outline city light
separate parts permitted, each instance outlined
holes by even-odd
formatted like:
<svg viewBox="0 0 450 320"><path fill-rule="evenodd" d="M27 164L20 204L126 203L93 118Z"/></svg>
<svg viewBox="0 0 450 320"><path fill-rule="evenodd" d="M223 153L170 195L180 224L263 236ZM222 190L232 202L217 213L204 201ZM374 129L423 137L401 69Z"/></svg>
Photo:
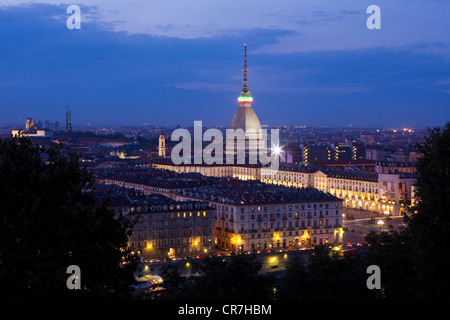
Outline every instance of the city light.
<svg viewBox="0 0 450 320"><path fill-rule="evenodd" d="M282 147L278 146L276 146L272 148L272 153L276 155L276 156L280 156L283 150L282 151Z"/></svg>
<svg viewBox="0 0 450 320"><path fill-rule="evenodd" d="M381 227L384 225L384 221L380 220L379 219L377 223L380 227L380 231L381 231Z"/></svg>

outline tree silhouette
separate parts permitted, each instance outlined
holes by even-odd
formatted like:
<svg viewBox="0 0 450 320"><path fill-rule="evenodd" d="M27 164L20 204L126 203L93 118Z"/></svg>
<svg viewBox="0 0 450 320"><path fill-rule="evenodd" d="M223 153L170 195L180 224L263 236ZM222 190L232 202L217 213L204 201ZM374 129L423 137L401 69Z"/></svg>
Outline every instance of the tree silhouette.
<svg viewBox="0 0 450 320"><path fill-rule="evenodd" d="M429 134L425 139L424 143L417 145L418 152L422 155L416 162L417 173L416 194L418 199L416 206L412 208L411 217L408 222L408 231L411 237L411 244L416 253L414 264L420 288L417 295L422 298L450 298L450 293L448 289L450 285L450 276L448 270L450 270L450 165L450 121L443 128L437 127L428 130Z"/></svg>
<svg viewBox="0 0 450 320"><path fill-rule="evenodd" d="M406 229L397 232L383 232L379 234L369 234L366 239L370 245L369 259L380 267L385 290L386 298L399 299L450 299L450 276L448 272L450 265L450 207L450 123L447 123L444 128L436 127L428 130L428 135L425 139L423 144L418 144L417 149L421 156L416 162L417 174L416 190L417 204L409 210L409 216L405 216Z"/></svg>
<svg viewBox="0 0 450 320"><path fill-rule="evenodd" d="M128 259L127 239L132 226L127 218L120 214L115 215L107 209L106 202L98 208L92 195L83 193L83 187L90 185L95 179L85 168L81 168L76 154L68 155L64 154L62 145L55 145L45 148L34 145L30 139L25 137L13 137L0 141L0 294L6 298L13 299L75 296L80 297L130 297L130 285L134 282L133 265L121 266L122 258ZM66 281L69 276L66 272L69 265L78 265L81 270L81 290L67 290Z"/></svg>

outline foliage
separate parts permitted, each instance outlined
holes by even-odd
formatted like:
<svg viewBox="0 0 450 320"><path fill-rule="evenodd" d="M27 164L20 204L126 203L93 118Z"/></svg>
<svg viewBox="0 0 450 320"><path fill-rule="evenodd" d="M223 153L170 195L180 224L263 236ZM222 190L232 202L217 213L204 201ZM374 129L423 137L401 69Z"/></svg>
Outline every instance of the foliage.
<svg viewBox="0 0 450 320"><path fill-rule="evenodd" d="M163 272L164 283L168 291L166 298L171 299L208 300L256 300L269 299L272 291L273 280L269 277L258 275L258 271L262 265L251 256L241 255L235 255L224 258L215 256L203 258L201 262L192 263L193 269L197 271L200 276L192 276L189 278L180 278L177 270L169 269ZM168 278L168 283L164 277Z"/></svg>
<svg viewBox="0 0 450 320"><path fill-rule="evenodd" d="M443 128L436 127L428 130L429 134L423 144L418 144L417 149L422 155L416 162L417 173L416 192L417 204L410 209L409 216L405 217L406 228L398 232L375 234L369 234L366 239L371 246L370 258L374 264L378 264L382 271L382 278L386 291L386 298L419 299L450 299L450 276L448 272L450 268L450 217L450 122Z"/></svg>
<svg viewBox="0 0 450 320"><path fill-rule="evenodd" d="M307 262L305 263L298 259L293 259L288 266L286 273L281 281L277 295L279 299L310 300L332 300L355 299L369 299L374 297L373 293L367 289L366 284L367 275L366 273L367 263L362 257L354 257L344 258L339 255L338 251L335 251L324 245L321 245L314 248L309 257Z"/></svg>
<svg viewBox="0 0 450 320"><path fill-rule="evenodd" d="M444 128L436 127L429 130L429 134L425 139L424 143L417 146L418 151L422 156L417 161L416 165L418 174L416 187L417 205L413 208L411 217L408 221L408 231L411 236L411 244L416 252L414 264L421 288L419 298L450 298L450 293L448 289L450 285L450 276L448 272L450 268L450 164L450 121Z"/></svg>
<svg viewBox="0 0 450 320"><path fill-rule="evenodd" d="M15 299L74 296L79 297L126 297L130 295L129 288L134 281L133 264L125 267L121 266L122 257L128 257L127 240L131 226L127 218L120 214L115 216L107 209L106 202L100 207L96 206L93 197L82 192L82 188L93 183L93 176L84 168L80 167L77 155L65 155L62 145L53 145L46 149L33 144L29 138L20 137L0 140L0 227L0 294L9 299ZM78 265L81 270L81 280L82 290L67 290L66 281L69 276L66 272L69 265Z"/></svg>

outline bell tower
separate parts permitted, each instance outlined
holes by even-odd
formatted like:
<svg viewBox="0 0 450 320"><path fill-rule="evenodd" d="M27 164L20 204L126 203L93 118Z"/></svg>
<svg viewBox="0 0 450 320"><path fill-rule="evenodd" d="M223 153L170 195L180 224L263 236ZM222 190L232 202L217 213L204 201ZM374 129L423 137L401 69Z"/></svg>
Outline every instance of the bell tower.
<svg viewBox="0 0 450 320"><path fill-rule="evenodd" d="M161 133L159 137L158 155L160 157L161 157L165 158L166 156L165 137L163 132L161 129Z"/></svg>

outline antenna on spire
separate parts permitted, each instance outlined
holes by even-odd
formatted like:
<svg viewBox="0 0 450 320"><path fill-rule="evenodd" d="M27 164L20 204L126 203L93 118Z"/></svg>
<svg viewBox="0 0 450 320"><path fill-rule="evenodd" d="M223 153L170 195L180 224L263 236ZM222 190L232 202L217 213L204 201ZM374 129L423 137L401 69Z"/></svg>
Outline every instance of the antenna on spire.
<svg viewBox="0 0 450 320"><path fill-rule="evenodd" d="M244 59L244 73L243 84L243 88L242 92L245 93L249 92L248 85L247 60L247 44L245 41L244 46L245 50Z"/></svg>
<svg viewBox="0 0 450 320"><path fill-rule="evenodd" d="M253 99L250 92L248 88L248 84L247 71L248 73L247 66L247 44L245 41L244 46L244 53L245 51L244 58L244 67L243 82L243 86L242 90L238 99L238 102L244 104L244 106L251 106Z"/></svg>

